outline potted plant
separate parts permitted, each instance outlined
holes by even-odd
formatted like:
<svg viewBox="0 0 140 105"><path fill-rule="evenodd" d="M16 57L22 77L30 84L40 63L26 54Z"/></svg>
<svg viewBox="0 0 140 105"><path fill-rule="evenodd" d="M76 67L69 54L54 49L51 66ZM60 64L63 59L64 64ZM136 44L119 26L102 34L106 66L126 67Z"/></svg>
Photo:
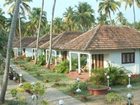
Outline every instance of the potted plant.
<svg viewBox="0 0 140 105"><path fill-rule="evenodd" d="M99 69L94 69L92 73L92 75L88 82L88 90L90 94L95 95L99 95L106 94L108 92L109 88L106 84L107 84L107 80L105 76L105 69L101 69L97 68Z"/></svg>

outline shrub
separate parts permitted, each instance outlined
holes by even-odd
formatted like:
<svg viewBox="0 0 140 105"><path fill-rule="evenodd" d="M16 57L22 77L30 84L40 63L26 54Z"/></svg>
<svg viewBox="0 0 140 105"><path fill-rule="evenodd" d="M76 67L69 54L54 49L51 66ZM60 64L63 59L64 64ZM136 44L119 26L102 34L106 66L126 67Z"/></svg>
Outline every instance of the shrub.
<svg viewBox="0 0 140 105"><path fill-rule="evenodd" d="M17 90L16 89L12 89L10 92L12 96L12 97L16 97L17 95Z"/></svg>
<svg viewBox="0 0 140 105"><path fill-rule="evenodd" d="M23 89L26 90L31 90L32 88L32 87L31 83L27 82L26 81L23 85Z"/></svg>
<svg viewBox="0 0 140 105"><path fill-rule="evenodd" d="M109 74L110 78L110 84L113 85L126 85L128 82L128 75L127 77L128 72L125 68L121 67L117 67L109 65L108 69L107 67L106 70L108 76Z"/></svg>
<svg viewBox="0 0 140 105"><path fill-rule="evenodd" d="M48 102L49 101L43 100L41 101L41 105L49 105Z"/></svg>
<svg viewBox="0 0 140 105"><path fill-rule="evenodd" d="M26 61L29 62L32 60L32 57L26 57Z"/></svg>
<svg viewBox="0 0 140 105"><path fill-rule="evenodd" d="M78 68L78 60L74 58L72 60L72 69L74 70Z"/></svg>
<svg viewBox="0 0 140 105"><path fill-rule="evenodd" d="M83 82L81 82L79 83L79 87L82 91L86 91L87 89L87 83ZM76 84L72 84L70 87L70 91L72 92L75 92L78 87L78 83L74 83Z"/></svg>
<svg viewBox="0 0 140 105"><path fill-rule="evenodd" d="M134 83L136 83L140 81L140 74L135 74L131 75L131 81L132 85Z"/></svg>
<svg viewBox="0 0 140 105"><path fill-rule="evenodd" d="M104 73L105 75L105 70L101 68L96 68L98 69L93 69L91 78L90 78L89 82L90 82L96 85L105 85L106 81L105 77Z"/></svg>
<svg viewBox="0 0 140 105"><path fill-rule="evenodd" d="M69 69L68 66L69 68L68 61L66 60L64 61L63 61L59 64L57 65L55 69L57 73L67 73Z"/></svg>
<svg viewBox="0 0 140 105"><path fill-rule="evenodd" d="M46 63L46 59L45 55L40 55L38 60L37 63L39 65L45 65Z"/></svg>
<svg viewBox="0 0 140 105"><path fill-rule="evenodd" d="M33 87L32 90L32 92L41 96L42 95L45 93L45 89L44 85L40 82L36 82Z"/></svg>
<svg viewBox="0 0 140 105"><path fill-rule="evenodd" d="M112 92L108 93L105 97L107 102L110 103L115 103L118 102L116 103L120 102L119 103L123 101L123 97L120 95L116 93Z"/></svg>

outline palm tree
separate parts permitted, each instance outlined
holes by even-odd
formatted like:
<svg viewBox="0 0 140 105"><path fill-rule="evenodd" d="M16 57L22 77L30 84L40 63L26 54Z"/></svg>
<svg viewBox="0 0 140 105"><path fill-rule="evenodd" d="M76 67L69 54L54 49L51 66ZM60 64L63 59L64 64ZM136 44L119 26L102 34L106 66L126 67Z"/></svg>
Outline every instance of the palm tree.
<svg viewBox="0 0 140 105"><path fill-rule="evenodd" d="M126 3L125 8L126 9L129 5L129 7L133 6L133 14L134 18L133 16L134 20L134 27L136 22L135 9L135 2L138 8L139 7L140 9L140 0L122 0Z"/></svg>
<svg viewBox="0 0 140 105"><path fill-rule="evenodd" d="M62 18L57 17L56 19L55 17L53 24L54 22L53 33L57 34L62 33L62 32L64 29L63 25L64 25Z"/></svg>
<svg viewBox="0 0 140 105"><path fill-rule="evenodd" d="M21 32L21 22L20 17L21 15L25 17L25 11L30 12L30 6L26 3L33 1L31 0L22 0L20 6L20 11L18 16L19 22L18 20L18 25L20 40L20 49L21 51L22 46L21 45L21 35L22 37ZM6 0L5 5L10 5L9 10L8 10L10 14L14 14L13 13L15 6L15 2L17 1L13 0ZM20 52L20 53L21 53L22 52Z"/></svg>
<svg viewBox="0 0 140 105"><path fill-rule="evenodd" d="M29 36L32 36L35 35L33 36L37 35L36 31L38 28L40 15L41 9L39 8L33 8L30 14L29 15L29 22L27 24L27 32L25 32L31 35ZM41 21L41 29L46 27L43 26L46 26L47 22L46 13L47 12L43 11Z"/></svg>
<svg viewBox="0 0 140 105"><path fill-rule="evenodd" d="M94 16L93 15L94 11L91 7L87 2L83 2L82 4L81 1L77 7L76 5L77 10L76 11L76 17L77 15L76 20L77 25L78 23L79 29L81 29L83 31L87 31L95 22Z"/></svg>
<svg viewBox="0 0 140 105"><path fill-rule="evenodd" d="M49 55L47 65L48 68L50 68L50 63L52 52L52 40L53 26L53 22L55 9L56 0L54 0L52 11L52 15L50 29L50 42L49 51Z"/></svg>
<svg viewBox="0 0 140 105"><path fill-rule="evenodd" d="M117 13L116 22L117 24L119 21L120 24L125 25L127 24L127 21L122 12L118 12L120 13Z"/></svg>
<svg viewBox="0 0 140 105"><path fill-rule="evenodd" d="M64 27L66 31L75 31L76 29L76 24L75 23L76 21L75 16L76 18L75 12L71 6L67 8L66 7L66 12L64 12L63 16L64 14Z"/></svg>
<svg viewBox="0 0 140 105"><path fill-rule="evenodd" d="M42 17L44 5L44 0L42 0L42 4L40 13L39 22L38 26L37 35L36 47L36 51L35 60L35 65L37 63L38 51L39 38L40 34L40 29Z"/></svg>
<svg viewBox="0 0 140 105"><path fill-rule="evenodd" d="M15 30L16 28L16 24L19 11L19 6L21 2L21 0L16 0L16 5L15 5L13 17L10 30L8 40L7 51L6 56L5 69L3 78L2 89L1 87L0 101L2 103L4 103L5 99L6 89L7 91L8 77L10 63L11 51L12 47L12 43L14 35Z"/></svg>
<svg viewBox="0 0 140 105"><path fill-rule="evenodd" d="M111 12L115 13L116 10L119 9L120 5L120 2L113 0L103 0L99 2L99 7L98 11L102 14L104 14L110 18L110 22L112 23Z"/></svg>
<svg viewBox="0 0 140 105"><path fill-rule="evenodd" d="M107 19L106 14L101 14L100 12L99 17L97 17L97 24L109 24L109 21Z"/></svg>

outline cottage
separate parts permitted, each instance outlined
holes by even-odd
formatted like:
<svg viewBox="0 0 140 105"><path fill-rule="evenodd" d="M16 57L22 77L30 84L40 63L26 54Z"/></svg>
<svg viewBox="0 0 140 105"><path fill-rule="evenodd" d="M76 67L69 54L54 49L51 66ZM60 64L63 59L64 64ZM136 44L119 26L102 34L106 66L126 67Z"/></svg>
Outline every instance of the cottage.
<svg viewBox="0 0 140 105"><path fill-rule="evenodd" d="M14 57L17 57L21 54L19 53L23 53L20 55L23 55L27 57L31 57L32 55L32 49L27 47L30 43L36 40L36 37L25 37L21 39L21 48L23 49L20 49L20 40L17 40L17 41L13 43L13 47Z"/></svg>
<svg viewBox="0 0 140 105"><path fill-rule="evenodd" d="M63 60L67 59L68 55L67 56L67 51L65 50L60 50L60 47L67 43L73 39L79 36L80 34L81 36L81 32L64 32L60 34L52 39L52 47L53 51L52 54L56 59L57 57L57 61L54 61L57 62L58 61L59 62ZM46 43L40 46L40 48L45 48L46 49L46 53L48 53L49 43L49 42ZM46 59L47 61L47 58Z"/></svg>
<svg viewBox="0 0 140 105"><path fill-rule="evenodd" d="M49 41L50 40L50 36L49 35L45 35L41 37L40 36L38 43L38 47L39 47L38 51L39 55L43 54L44 55L45 54L45 50L40 48L40 46ZM34 60L36 48L37 40L34 41L27 46L27 47L32 48L32 57ZM56 35L53 35L54 38Z"/></svg>
<svg viewBox="0 0 140 105"><path fill-rule="evenodd" d="M134 74L139 74L140 72L140 32L137 31L137 30L127 27L123 27L104 25L100 25L90 30L75 38L69 42L65 44L61 44L60 49L64 51L69 51L69 56L70 72L72 69L72 63L71 56L73 53L77 54L78 58L78 71L80 74L82 66L80 63L80 59L82 54L86 54L87 56L87 64L89 72L89 76L91 74L91 70L95 68L103 68L108 67L108 63L115 66L125 67L126 69L130 71Z"/></svg>

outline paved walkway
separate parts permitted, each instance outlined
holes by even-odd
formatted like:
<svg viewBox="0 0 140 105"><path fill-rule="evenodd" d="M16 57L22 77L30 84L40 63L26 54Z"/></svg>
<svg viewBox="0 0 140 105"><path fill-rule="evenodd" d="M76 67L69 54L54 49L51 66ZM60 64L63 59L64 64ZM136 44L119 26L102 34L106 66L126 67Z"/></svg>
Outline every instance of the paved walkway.
<svg viewBox="0 0 140 105"><path fill-rule="evenodd" d="M50 104L48 105L59 105L58 103L60 99L64 100L64 105L108 105L110 104L106 104L104 100L105 100L104 96L92 97L91 97L93 101L85 103L83 103L80 101L68 95L67 95L56 89L51 87L52 86L47 87L46 90L45 98ZM22 70L16 66L12 64L11 66L13 69L14 70L19 74L22 74L24 79L25 80L29 82L33 82L40 81L29 74L25 71ZM140 105L140 99L139 101L140 94L140 90L137 90L133 92L134 96L133 101L135 104L136 105ZM123 95L126 96L126 95L125 91Z"/></svg>
<svg viewBox="0 0 140 105"><path fill-rule="evenodd" d="M47 87L46 92L46 96L45 97L50 104L51 105L60 105L58 104L59 100L64 100L64 105L87 105L78 100L68 95L67 95L56 89L51 87ZM34 82L39 81L39 80L35 78L26 72L20 69L20 68L13 64L11 64L11 66L16 73L24 75L23 76L24 80L30 82Z"/></svg>

